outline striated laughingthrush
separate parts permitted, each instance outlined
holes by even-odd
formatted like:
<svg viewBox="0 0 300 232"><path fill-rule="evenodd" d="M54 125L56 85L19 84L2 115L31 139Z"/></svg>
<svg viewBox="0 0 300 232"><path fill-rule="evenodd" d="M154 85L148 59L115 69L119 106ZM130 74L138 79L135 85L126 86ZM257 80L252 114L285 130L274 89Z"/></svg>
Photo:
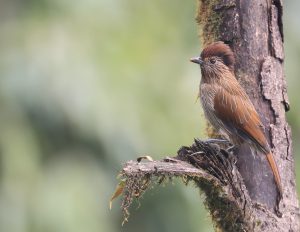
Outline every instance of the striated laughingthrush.
<svg viewBox="0 0 300 232"><path fill-rule="evenodd" d="M191 61L200 65L202 76L200 84L200 98L204 112L205 117L218 132L226 138L234 145L240 145L246 142L253 148L265 154L274 176L274 179L281 198L282 196L282 188L280 175L271 150L264 133L264 129L259 116L248 96L235 77L234 70L234 65L235 61L233 52L229 46L220 41L211 44L204 48L199 57L192 58Z"/></svg>

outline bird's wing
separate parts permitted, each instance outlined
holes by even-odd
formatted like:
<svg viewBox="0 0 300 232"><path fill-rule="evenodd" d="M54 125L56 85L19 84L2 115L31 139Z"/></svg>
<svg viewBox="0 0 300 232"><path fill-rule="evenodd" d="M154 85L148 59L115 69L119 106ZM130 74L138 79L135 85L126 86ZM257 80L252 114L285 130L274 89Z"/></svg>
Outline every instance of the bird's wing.
<svg viewBox="0 0 300 232"><path fill-rule="evenodd" d="M269 147L263 131L263 127L260 120L259 116L250 100L247 95L243 92L238 93L236 92L232 94L225 89L219 89L216 93L214 100L214 108L216 115L222 122L225 127L234 135L238 136L244 140L254 143L261 150L266 152L269 151Z"/></svg>

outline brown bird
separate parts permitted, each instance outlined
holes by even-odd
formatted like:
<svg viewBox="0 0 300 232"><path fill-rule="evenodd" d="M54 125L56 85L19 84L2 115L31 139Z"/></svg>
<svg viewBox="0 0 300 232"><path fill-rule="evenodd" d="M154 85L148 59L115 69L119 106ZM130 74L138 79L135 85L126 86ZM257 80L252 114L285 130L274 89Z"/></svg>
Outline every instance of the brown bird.
<svg viewBox="0 0 300 232"><path fill-rule="evenodd" d="M200 65L202 76L200 84L200 97L204 112L206 118L219 133L223 135L234 145L239 145L245 142L249 144L251 148L253 148L265 154L273 173L275 182L282 199L282 188L280 175L270 147L264 134L264 128L258 114L248 96L235 77L234 70L234 65L235 61L233 52L229 46L220 41L211 44L204 48L200 57L192 58L191 61Z"/></svg>

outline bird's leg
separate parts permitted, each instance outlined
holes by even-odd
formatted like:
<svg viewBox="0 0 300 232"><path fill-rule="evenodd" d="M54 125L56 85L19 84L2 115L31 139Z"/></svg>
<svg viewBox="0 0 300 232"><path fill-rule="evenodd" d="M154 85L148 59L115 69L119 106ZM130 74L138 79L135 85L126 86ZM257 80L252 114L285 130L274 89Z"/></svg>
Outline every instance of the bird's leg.
<svg viewBox="0 0 300 232"><path fill-rule="evenodd" d="M224 139L210 138L211 139L203 140L203 142L208 143L219 143L226 144L230 144L230 142L228 140Z"/></svg>
<svg viewBox="0 0 300 232"><path fill-rule="evenodd" d="M210 143L216 144L214 145L221 144L225 144L223 145L228 146L228 148L224 149L229 153L233 152L236 147L228 140L220 138L212 138L208 139L203 141L203 142L211 144Z"/></svg>
<svg viewBox="0 0 300 232"><path fill-rule="evenodd" d="M233 145L229 147L225 150L229 153L234 152L235 148L236 150L236 145Z"/></svg>

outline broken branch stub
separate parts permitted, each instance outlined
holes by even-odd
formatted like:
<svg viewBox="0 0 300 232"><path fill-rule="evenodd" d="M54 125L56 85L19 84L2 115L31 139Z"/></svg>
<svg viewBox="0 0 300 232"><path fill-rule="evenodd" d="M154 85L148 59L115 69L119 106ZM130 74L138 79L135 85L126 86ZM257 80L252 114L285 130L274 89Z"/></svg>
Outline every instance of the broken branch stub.
<svg viewBox="0 0 300 232"><path fill-rule="evenodd" d="M244 207L248 204L252 204L241 177L235 165L235 159L233 155L222 149L218 145L213 143L209 143L196 139L193 145L189 147L181 147L176 157L161 161L145 162L138 162L130 161L125 164L121 172L121 176L125 181L123 196L122 207L124 214L124 221L127 221L129 214L129 208L134 198L139 199L149 187L154 184L161 184L166 179L171 179L175 177L181 177L184 182L194 181L206 195L205 204L210 211L216 226L225 229L224 231L249 231L253 226L252 220L249 220L251 213L250 211L251 207Z"/></svg>

